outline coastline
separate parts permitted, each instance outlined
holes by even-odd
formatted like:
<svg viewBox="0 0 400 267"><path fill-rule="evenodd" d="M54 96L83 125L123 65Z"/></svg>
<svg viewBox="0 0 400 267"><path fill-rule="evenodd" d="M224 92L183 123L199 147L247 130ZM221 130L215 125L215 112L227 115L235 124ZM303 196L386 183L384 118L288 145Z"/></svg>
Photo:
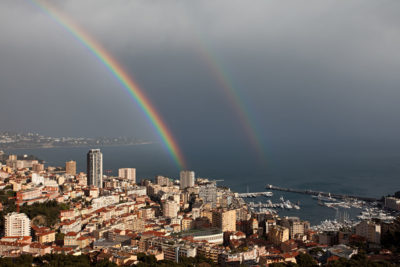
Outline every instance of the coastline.
<svg viewBox="0 0 400 267"><path fill-rule="evenodd" d="M76 148L95 147L87 144L86 145L82 145L60 146L40 146L34 147L36 146L28 147L16 147L6 148L0 147L0 150L6 151L9 150L26 150L41 149L45 149L64 148ZM156 144L159 142L154 142L148 141L146 142L137 143L119 144L103 144L95 146L97 147L117 147L126 146L130 146L149 145Z"/></svg>

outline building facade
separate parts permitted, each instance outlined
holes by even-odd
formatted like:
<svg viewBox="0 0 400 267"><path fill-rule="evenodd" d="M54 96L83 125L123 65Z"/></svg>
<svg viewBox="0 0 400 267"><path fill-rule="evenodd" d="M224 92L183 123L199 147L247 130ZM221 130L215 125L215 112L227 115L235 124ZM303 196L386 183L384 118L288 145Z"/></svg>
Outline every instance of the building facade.
<svg viewBox="0 0 400 267"><path fill-rule="evenodd" d="M66 174L72 175L75 176L76 174L76 161L71 160L71 161L66 162L65 167L66 165Z"/></svg>
<svg viewBox="0 0 400 267"><path fill-rule="evenodd" d="M399 198L391 197L385 197L385 207L393 210L400 211L400 200Z"/></svg>
<svg viewBox="0 0 400 267"><path fill-rule="evenodd" d="M187 188L188 187L194 187L195 175L194 171L181 171L180 174L180 188L183 189Z"/></svg>
<svg viewBox="0 0 400 267"><path fill-rule="evenodd" d="M222 230L222 232L231 231L236 231L236 210L214 210L212 216L212 222L213 226L218 228Z"/></svg>
<svg viewBox="0 0 400 267"><path fill-rule="evenodd" d="M14 213L10 213L5 216L5 235L8 236L29 236L31 235L31 231L30 220L26 214L13 212Z"/></svg>
<svg viewBox="0 0 400 267"><path fill-rule="evenodd" d="M87 184L90 186L95 186L99 188L103 187L102 179L103 181L103 156L99 149L92 149L88 152L87 157Z"/></svg>
<svg viewBox="0 0 400 267"><path fill-rule="evenodd" d="M376 224L375 222L371 221L363 221L358 224L357 224L355 228L356 230L356 234L358 235L366 238L368 242L377 243L375 244L380 244L381 232L381 228L380 224Z"/></svg>
<svg viewBox="0 0 400 267"><path fill-rule="evenodd" d="M118 170L118 177L130 180L136 183L136 169L134 168L121 168L119 169Z"/></svg>
<svg viewBox="0 0 400 267"><path fill-rule="evenodd" d="M169 218L173 218L177 217L177 214L179 210L179 204L172 200L166 200L163 204L163 214L164 216Z"/></svg>
<svg viewBox="0 0 400 267"><path fill-rule="evenodd" d="M215 182L214 183L210 183L204 184L199 186L199 198L201 198L205 204L209 203L213 209L216 205L217 201L217 188Z"/></svg>

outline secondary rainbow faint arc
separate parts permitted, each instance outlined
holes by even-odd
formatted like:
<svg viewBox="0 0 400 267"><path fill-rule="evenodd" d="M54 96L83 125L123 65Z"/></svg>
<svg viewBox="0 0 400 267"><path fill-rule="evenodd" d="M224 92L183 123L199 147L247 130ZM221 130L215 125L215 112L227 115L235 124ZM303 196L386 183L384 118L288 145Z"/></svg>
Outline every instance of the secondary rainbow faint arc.
<svg viewBox="0 0 400 267"><path fill-rule="evenodd" d="M226 96L235 112L237 117L253 148L257 153L261 161L265 161L265 155L263 150L263 146L260 138L256 132L256 128L252 122L248 111L243 103L231 81L228 77L222 66L218 62L218 61L212 52L208 49L206 44L199 38L197 38L196 45L198 52L206 63L209 69L216 79L221 86Z"/></svg>
<svg viewBox="0 0 400 267"><path fill-rule="evenodd" d="M171 132L154 107L144 93L140 88L118 62L96 41L80 27L75 24L72 20L52 6L48 2L33 0L29 0L46 13L55 21L70 33L94 55L112 74L129 93L137 104L138 104L148 118L160 137L179 168L181 169L186 166L183 155L177 143L173 137Z"/></svg>

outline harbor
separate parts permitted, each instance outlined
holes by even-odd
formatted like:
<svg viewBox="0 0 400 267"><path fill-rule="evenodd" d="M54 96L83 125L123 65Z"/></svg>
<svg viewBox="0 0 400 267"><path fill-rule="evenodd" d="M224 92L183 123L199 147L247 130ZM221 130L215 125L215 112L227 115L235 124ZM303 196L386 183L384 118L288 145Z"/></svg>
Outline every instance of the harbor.
<svg viewBox="0 0 400 267"><path fill-rule="evenodd" d="M350 195L333 193L332 194L327 192L316 191L308 189L306 190L295 189L280 187L268 184L267 183L266 188L267 189L279 191L289 192L302 194L306 194L316 196L324 197L328 198L332 197L333 198L345 200L350 199L355 199L364 201L369 202L375 202L379 201L378 199L370 197L358 196L354 195Z"/></svg>
<svg viewBox="0 0 400 267"><path fill-rule="evenodd" d="M381 202L376 198L359 196L348 194L338 194L321 191L305 190L300 190L275 186L271 185L267 185L267 192L249 192L247 188L247 193L238 193L238 196L244 199L251 210L258 213L266 213L277 214L281 216L295 216L303 218L306 217L310 218L311 225L314 225L315 229L331 229L344 226L354 225L363 220L378 220L384 222L391 222L398 214L383 207ZM277 193L273 190L282 192L282 194Z"/></svg>
<svg viewBox="0 0 400 267"><path fill-rule="evenodd" d="M254 192L250 193L238 193L238 197L245 198L254 198L259 196L272 197L273 195L273 193L271 192Z"/></svg>

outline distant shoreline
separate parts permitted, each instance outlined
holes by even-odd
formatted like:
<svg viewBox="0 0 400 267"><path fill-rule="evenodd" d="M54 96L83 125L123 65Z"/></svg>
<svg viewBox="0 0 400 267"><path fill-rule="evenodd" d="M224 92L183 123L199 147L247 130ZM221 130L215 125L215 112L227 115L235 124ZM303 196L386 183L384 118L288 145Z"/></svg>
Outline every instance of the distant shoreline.
<svg viewBox="0 0 400 267"><path fill-rule="evenodd" d="M131 146L146 145L157 144L157 142L152 142L148 141L148 142L135 143L123 144L107 144L93 145L89 145L63 146L49 146L25 147L11 147L3 148L5 147L0 147L0 150L6 151L9 150L23 150L28 149L26 150L40 149L44 149L63 148L76 148L95 147L112 147Z"/></svg>

